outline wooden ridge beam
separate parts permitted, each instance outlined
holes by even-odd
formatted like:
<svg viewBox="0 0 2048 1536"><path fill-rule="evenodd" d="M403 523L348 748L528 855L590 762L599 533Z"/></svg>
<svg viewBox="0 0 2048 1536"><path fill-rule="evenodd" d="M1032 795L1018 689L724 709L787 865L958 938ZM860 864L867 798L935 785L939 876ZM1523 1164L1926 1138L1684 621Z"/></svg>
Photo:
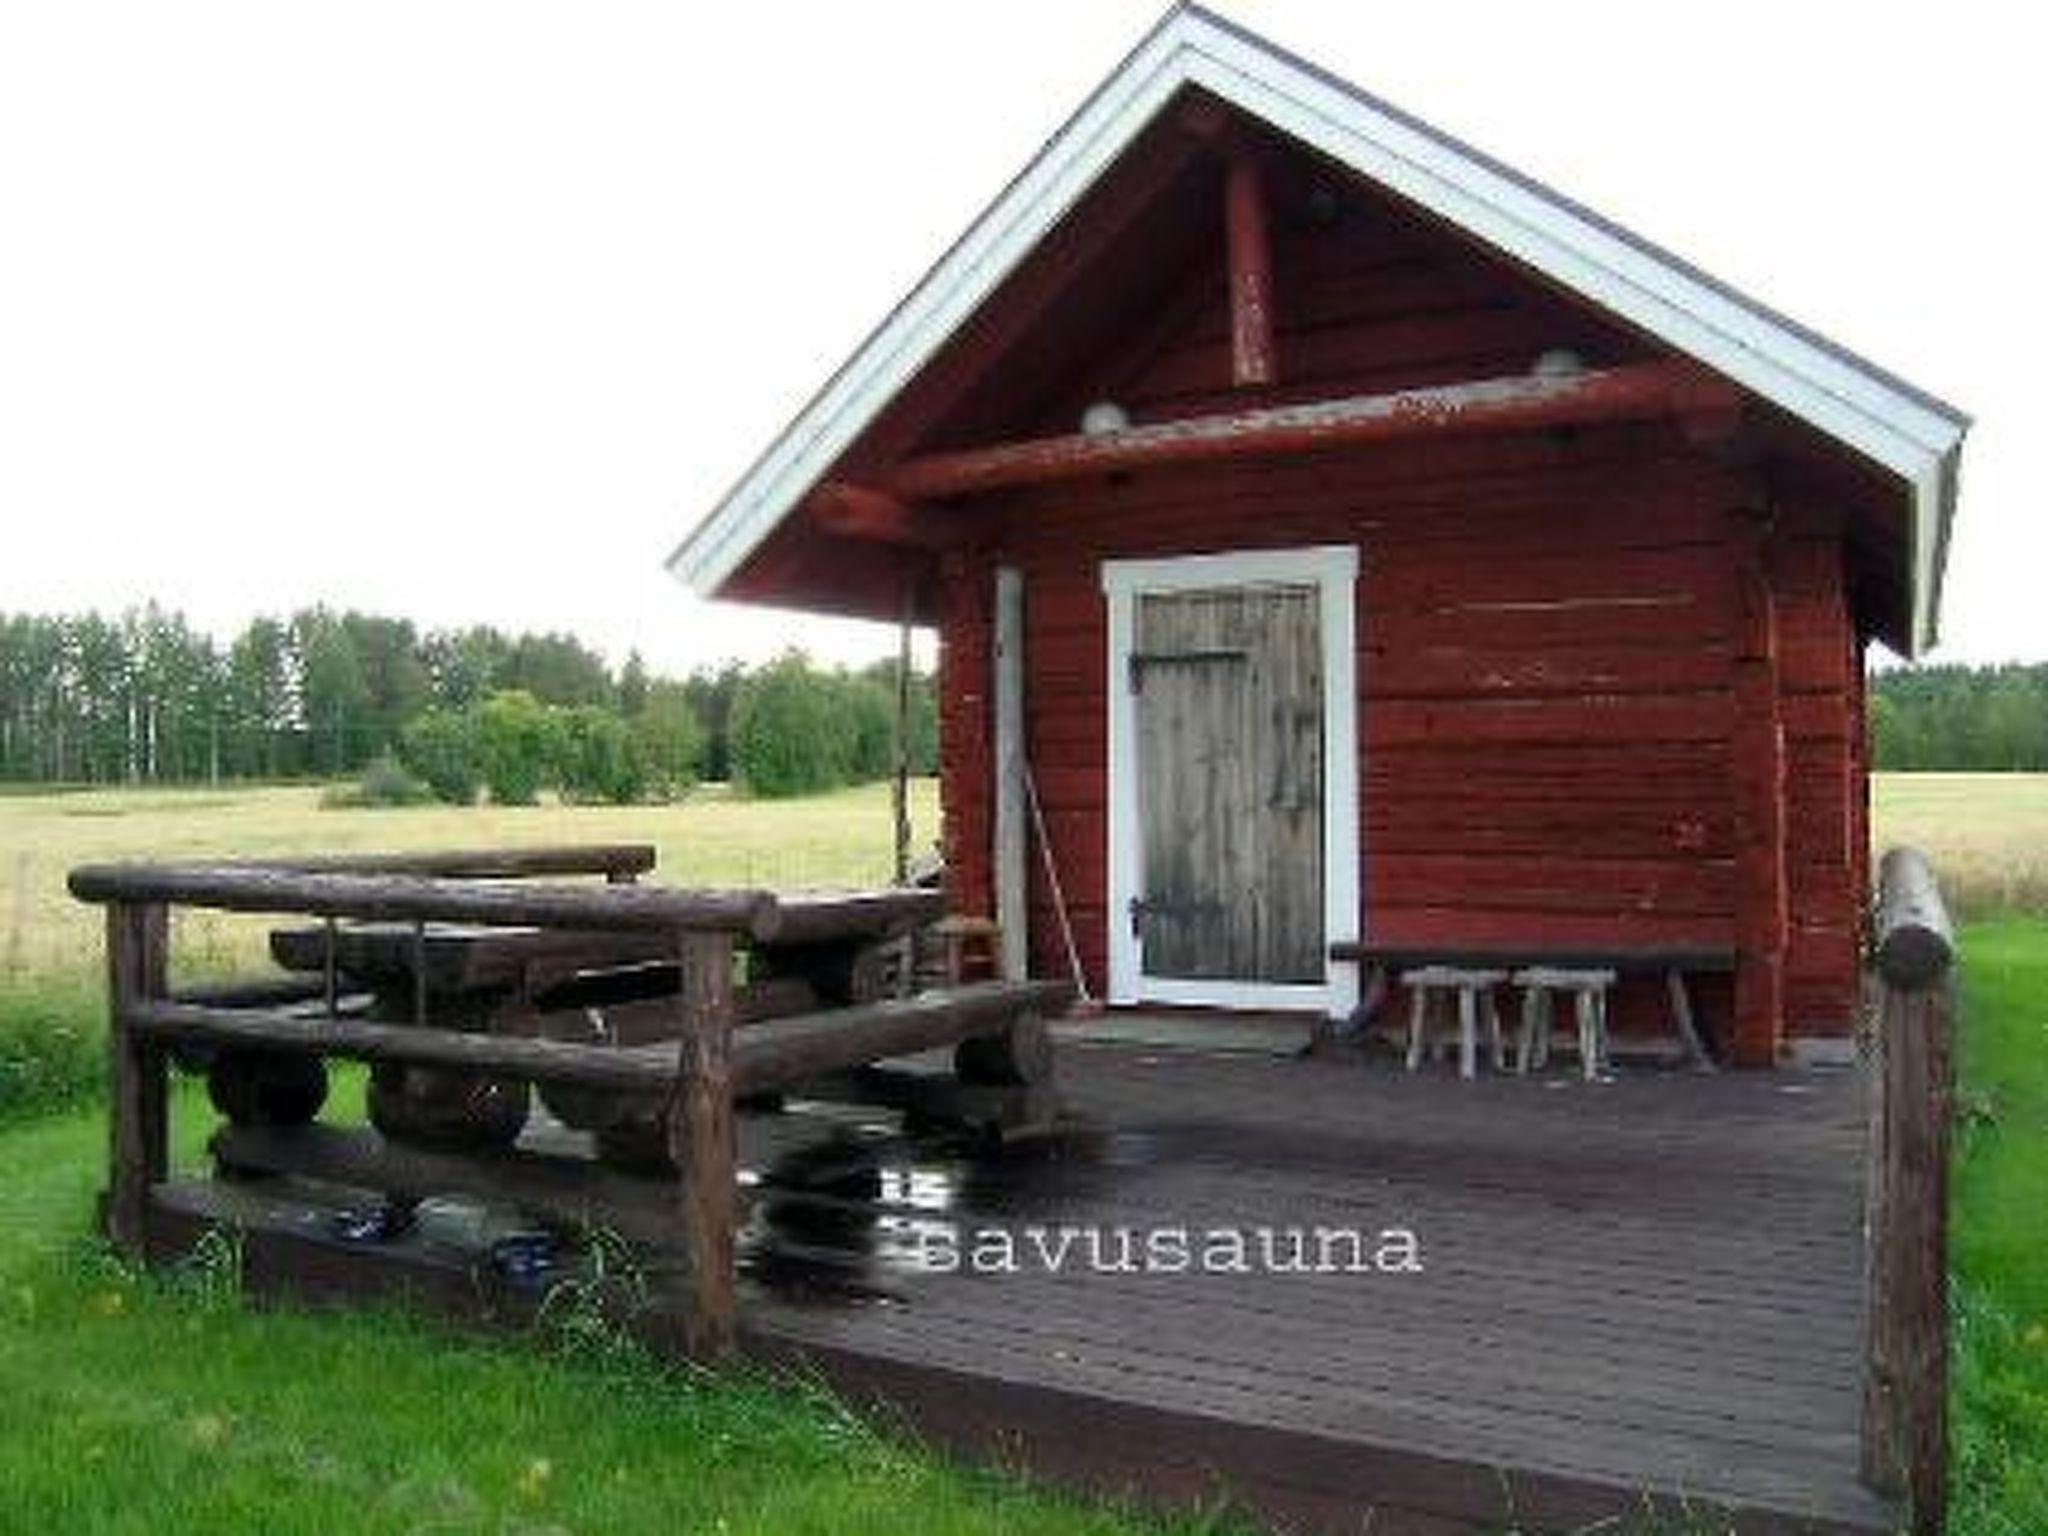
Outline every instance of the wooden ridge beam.
<svg viewBox="0 0 2048 1536"><path fill-rule="evenodd" d="M1739 400L1739 391L1688 363L1659 361L1556 377L1533 374L1239 411L1140 425L1106 433L1067 435L909 457L882 478L881 488L904 502L946 498L1013 486L1085 478L1110 473L1225 459L1288 454L1428 436L1520 431L1689 416Z"/></svg>
<svg viewBox="0 0 2048 1536"><path fill-rule="evenodd" d="M1238 388L1274 384L1278 377L1274 330L1274 280L1264 181L1257 161L1247 153L1232 159L1226 171L1224 200L1231 317L1232 381Z"/></svg>

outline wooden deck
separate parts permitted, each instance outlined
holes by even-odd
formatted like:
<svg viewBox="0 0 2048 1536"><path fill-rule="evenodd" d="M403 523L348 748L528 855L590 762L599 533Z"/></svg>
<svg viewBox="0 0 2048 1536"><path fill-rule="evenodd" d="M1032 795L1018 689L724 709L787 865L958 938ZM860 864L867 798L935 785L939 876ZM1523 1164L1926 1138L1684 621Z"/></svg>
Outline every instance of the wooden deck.
<svg viewBox="0 0 2048 1536"><path fill-rule="evenodd" d="M756 1254L765 1283L748 1300L756 1349L807 1355L844 1388L886 1396L929 1435L1093 1485L1190 1498L1229 1488L1273 1517L1305 1527L1352 1530L1375 1508L1374 1530L1577 1529L1658 1496L1745 1511L1744 1529L1888 1529L1890 1509L1856 1482L1861 1322L1861 1098L1853 1074L1642 1074L1609 1084L1403 1075L1357 1063L1070 1045L1063 1063L1080 1131L994 1165L882 1165L886 1211L875 1228L841 1228L840 1243L869 1243L871 1296L793 1293L770 1228ZM1017 1274L928 1274L910 1265L932 1220L953 1224L963 1255L984 1228L1411 1228L1421 1241L1423 1274L1106 1273L1025 1262Z"/></svg>
<svg viewBox="0 0 2048 1536"><path fill-rule="evenodd" d="M879 1398L935 1442L1089 1486L1171 1503L1231 1496L1289 1529L1381 1531L1573 1531L1650 1509L1728 1508L1742 1530L1887 1530L1892 1510L1856 1482L1861 1332L1861 1093L1852 1073L1633 1073L1612 1084L1402 1074L1346 1056L1306 1059L1069 1043L1060 1068L1073 1120L1057 1134L992 1157L934 1150L870 1115L796 1113L748 1121L745 1152L758 1212L744 1239L743 1346L761 1360L801 1363L859 1399ZM946 1237L968 1258L980 1233L1153 1231L1228 1231L1341 1228L1414 1231L1422 1273L1100 1273L1080 1241L1057 1274L1027 1250L1015 1273L935 1273L919 1264ZM168 1244L226 1213L250 1226L251 1283L348 1294L391 1283L424 1295L420 1251L342 1251L313 1224L268 1220L248 1202L263 1188L205 1185L160 1190L152 1240ZM450 1304L476 1309L474 1279L442 1258Z"/></svg>

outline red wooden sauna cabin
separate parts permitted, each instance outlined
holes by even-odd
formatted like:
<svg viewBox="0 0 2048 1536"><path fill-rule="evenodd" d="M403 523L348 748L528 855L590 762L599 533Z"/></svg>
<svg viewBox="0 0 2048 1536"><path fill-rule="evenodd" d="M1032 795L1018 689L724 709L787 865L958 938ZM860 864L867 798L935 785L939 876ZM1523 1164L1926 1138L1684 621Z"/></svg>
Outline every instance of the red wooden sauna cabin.
<svg viewBox="0 0 2048 1536"><path fill-rule="evenodd" d="M1028 807L1035 792L1081 967L1108 1003L1353 1013L1373 953L1661 950L1726 958L1697 991L1705 1035L1724 1060L1769 1065L1799 1042L1851 1032L1868 880L1863 654L1873 640L1909 657L1933 641L1964 419L1959 413L1514 172L1210 14L1172 11L947 254L673 556L672 568L705 596L937 626L941 644L944 844L953 909L1002 918L1014 965L1061 976L1068 957ZM1651 1018L1655 976L1625 986L1621 1012Z"/></svg>

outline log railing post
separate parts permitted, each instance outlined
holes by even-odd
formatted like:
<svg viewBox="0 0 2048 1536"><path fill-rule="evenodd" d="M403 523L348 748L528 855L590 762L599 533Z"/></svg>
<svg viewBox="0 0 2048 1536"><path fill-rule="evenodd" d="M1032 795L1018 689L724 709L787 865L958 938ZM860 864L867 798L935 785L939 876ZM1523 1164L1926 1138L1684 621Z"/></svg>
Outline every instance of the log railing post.
<svg viewBox="0 0 2048 1536"><path fill-rule="evenodd" d="M679 1073L669 1125L670 1152L679 1172L679 1203L687 1281L686 1346L695 1358L711 1361L732 1351L736 1327L737 1144L733 1102L734 940L729 932L685 931L680 942L681 971Z"/></svg>
<svg viewBox="0 0 2048 1536"><path fill-rule="evenodd" d="M1955 1006L1954 947L1950 920L1926 857L1915 850L1897 847L1884 856L1879 878L1875 949L1880 1002L1870 1033L1866 1224L1868 1304L1862 1468L1864 1480L1880 1491L1905 1497L1914 1536L1937 1536L1944 1526L1946 1495L1946 1405L1948 1378L1946 1242Z"/></svg>
<svg viewBox="0 0 2048 1536"><path fill-rule="evenodd" d="M167 993L168 908L160 903L114 903L106 912L106 955L108 972L110 1077L110 1182L105 1212L108 1235L122 1251L139 1256L144 1248L147 1207L152 1187L166 1176L168 1164L168 1068L164 1047L129 1030L126 1020L133 1006L163 998Z"/></svg>

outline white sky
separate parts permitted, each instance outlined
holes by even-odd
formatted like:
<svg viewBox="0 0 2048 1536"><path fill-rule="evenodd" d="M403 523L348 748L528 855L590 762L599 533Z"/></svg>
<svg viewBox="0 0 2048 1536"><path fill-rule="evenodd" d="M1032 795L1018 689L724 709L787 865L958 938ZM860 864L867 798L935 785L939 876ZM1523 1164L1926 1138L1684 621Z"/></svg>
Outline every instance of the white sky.
<svg viewBox="0 0 2048 1536"><path fill-rule="evenodd" d="M802 642L828 658L881 654L887 631L694 602L660 567L670 547L1158 15L1156 0L672 5L456 3L51 4L0 4L0 609L116 608L153 597L213 629L320 599L449 624L563 628L670 668ZM1388 4L1231 0L1227 14L1565 191L1975 414L1940 656L2048 659L2043 530L2034 506L2048 451L2034 167L2048 134L2029 6L1842 4Z"/></svg>

